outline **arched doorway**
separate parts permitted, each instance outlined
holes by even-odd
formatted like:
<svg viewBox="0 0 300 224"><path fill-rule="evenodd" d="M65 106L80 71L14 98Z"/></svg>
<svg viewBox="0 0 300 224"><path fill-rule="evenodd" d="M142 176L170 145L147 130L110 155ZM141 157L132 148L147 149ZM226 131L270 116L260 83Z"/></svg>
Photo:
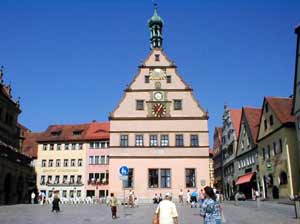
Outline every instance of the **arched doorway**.
<svg viewBox="0 0 300 224"><path fill-rule="evenodd" d="M11 193L12 183L12 178L11 174L7 173L9 174L6 174L4 181L4 203L7 204L11 203L11 199L12 195Z"/></svg>

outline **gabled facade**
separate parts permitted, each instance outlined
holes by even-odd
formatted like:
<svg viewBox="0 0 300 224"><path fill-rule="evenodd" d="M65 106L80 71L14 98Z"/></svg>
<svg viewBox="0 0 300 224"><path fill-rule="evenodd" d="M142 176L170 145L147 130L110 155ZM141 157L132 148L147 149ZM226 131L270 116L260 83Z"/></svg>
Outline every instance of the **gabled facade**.
<svg viewBox="0 0 300 224"><path fill-rule="evenodd" d="M124 93L123 97L115 109L110 115L110 143L111 147L110 162L110 174L109 179L111 191L115 193L117 197L122 198L125 189L126 196L130 189L134 191L140 200L151 200L155 193L171 192L175 195L179 194L180 189L191 190L209 185L209 175L208 166L209 156L207 114L194 97L191 88L186 84L178 73L176 66L166 55L162 48L162 32L163 20L157 15L156 8L155 13L148 23L151 33L151 52L139 68L138 73ZM124 165L129 167L128 179L122 182L120 179L119 168Z"/></svg>
<svg viewBox="0 0 300 224"><path fill-rule="evenodd" d="M242 107L242 115L240 125L240 130L236 155L235 164L235 168L236 184L238 187L240 192L244 193L247 199L253 198L255 190L260 189L257 181L258 173L257 136L260 120L261 113L261 109L246 107Z"/></svg>
<svg viewBox="0 0 300 224"><path fill-rule="evenodd" d="M215 127L214 132L214 140L212 154L213 152L214 170L214 185L218 191L223 191L223 170L222 147L222 127Z"/></svg>
<svg viewBox="0 0 300 224"><path fill-rule="evenodd" d="M222 141L223 166L224 190L225 196L227 199L232 198L236 190L235 181L234 165L234 161L236 154L239 133L241 114L241 110L233 109L229 109L225 104L223 118Z"/></svg>
<svg viewBox="0 0 300 224"><path fill-rule="evenodd" d="M291 115L293 100L292 98L266 97L265 96L262 108L262 114L258 134L258 145L259 165L260 181L262 186L263 198L285 198L299 193L299 165L297 145L296 142L295 117Z"/></svg>
<svg viewBox="0 0 300 224"><path fill-rule="evenodd" d="M294 92L293 111L293 115L295 116L296 122L297 142L299 154L300 156L300 26L298 26L295 30L295 32L297 36L296 55L295 71L294 88Z"/></svg>

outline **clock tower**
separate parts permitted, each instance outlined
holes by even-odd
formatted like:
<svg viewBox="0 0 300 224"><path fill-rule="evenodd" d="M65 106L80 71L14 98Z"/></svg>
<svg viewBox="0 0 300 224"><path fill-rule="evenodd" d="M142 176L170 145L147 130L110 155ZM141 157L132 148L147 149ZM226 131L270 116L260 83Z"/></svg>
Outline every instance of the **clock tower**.
<svg viewBox="0 0 300 224"><path fill-rule="evenodd" d="M162 35L163 21L157 12L157 6L155 6L153 15L149 20L151 51L139 68L137 74L124 92L121 100L109 117L110 121L110 173L109 180L111 192L116 193L117 197L123 198L123 189L126 195L131 188L141 201L151 201L154 194L158 192L171 192L176 196L181 189L192 191L204 187L210 183L208 163L209 159L208 126L208 115L194 96L192 88L186 83L178 72L177 67L167 56L162 47ZM120 181L119 174L119 168L124 165L129 166L129 174L127 180Z"/></svg>

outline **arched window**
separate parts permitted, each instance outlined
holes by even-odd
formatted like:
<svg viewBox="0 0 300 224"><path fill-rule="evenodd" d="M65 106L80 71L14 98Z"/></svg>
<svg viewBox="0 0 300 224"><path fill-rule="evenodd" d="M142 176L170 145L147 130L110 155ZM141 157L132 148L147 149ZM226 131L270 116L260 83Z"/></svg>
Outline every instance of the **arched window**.
<svg viewBox="0 0 300 224"><path fill-rule="evenodd" d="M280 174L280 185L284 185L288 183L287 175L286 172L282 171Z"/></svg>

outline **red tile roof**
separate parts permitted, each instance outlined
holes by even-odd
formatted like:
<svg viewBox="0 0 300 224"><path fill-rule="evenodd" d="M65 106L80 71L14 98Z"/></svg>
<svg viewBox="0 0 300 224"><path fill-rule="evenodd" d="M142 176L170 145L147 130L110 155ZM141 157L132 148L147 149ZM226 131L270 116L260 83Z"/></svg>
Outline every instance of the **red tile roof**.
<svg viewBox="0 0 300 224"><path fill-rule="evenodd" d="M246 119L250 127L251 133L253 139L255 144L256 144L257 140L257 137L260 123L260 119L262 111L260 108L258 108L244 107L243 110L246 117Z"/></svg>
<svg viewBox="0 0 300 224"><path fill-rule="evenodd" d="M94 122L90 124L85 136L85 140L94 140L105 139L109 139L109 134L110 126L109 122Z"/></svg>
<svg viewBox="0 0 300 224"><path fill-rule="evenodd" d="M293 98L289 98L273 97L265 97L265 99L268 103L274 112L277 118L282 124L293 123L295 122L295 118L292 114L293 102Z"/></svg>
<svg viewBox="0 0 300 224"><path fill-rule="evenodd" d="M39 137L38 141L41 142L67 141L77 141L92 140L109 139L109 122L93 122L91 123L71 125L53 125L49 126L47 130Z"/></svg>
<svg viewBox="0 0 300 224"><path fill-rule="evenodd" d="M43 133L34 133L27 131L24 134L24 141L22 147L22 153L32 158L37 158L38 145L37 140L41 135Z"/></svg>
<svg viewBox="0 0 300 224"><path fill-rule="evenodd" d="M240 126L241 118L242 110L240 109L229 109L232 123L233 123L233 126L235 130L237 138L238 138L240 130Z"/></svg>

